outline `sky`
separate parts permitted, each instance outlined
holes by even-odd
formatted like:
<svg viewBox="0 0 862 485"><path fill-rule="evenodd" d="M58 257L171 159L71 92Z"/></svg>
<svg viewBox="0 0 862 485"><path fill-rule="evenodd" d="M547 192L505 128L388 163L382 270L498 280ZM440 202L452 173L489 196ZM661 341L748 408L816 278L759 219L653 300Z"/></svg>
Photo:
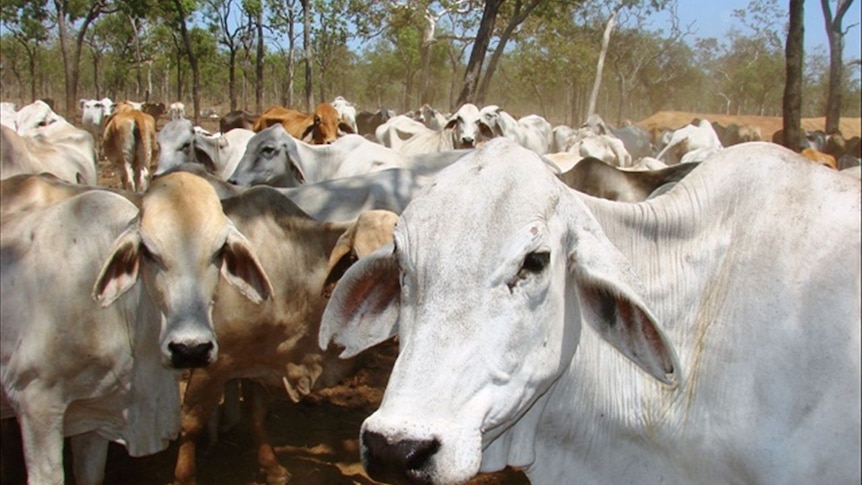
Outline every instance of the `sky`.
<svg viewBox="0 0 862 485"><path fill-rule="evenodd" d="M733 10L746 8L750 0L678 0L678 14L684 26L694 21L693 29L697 31L694 37L703 38L714 37L720 39L734 26L740 24L732 15ZM828 44L822 9L820 0L807 0L804 4L804 32L806 53L813 52L818 45L828 55ZM856 24L845 37L844 60L860 57L860 47L862 36L859 25L862 14L862 0L855 0L843 20L843 28ZM663 12L656 20L655 28L663 27L662 22L667 22L668 14ZM786 13L788 0L778 0ZM836 0L829 0L834 14Z"/></svg>

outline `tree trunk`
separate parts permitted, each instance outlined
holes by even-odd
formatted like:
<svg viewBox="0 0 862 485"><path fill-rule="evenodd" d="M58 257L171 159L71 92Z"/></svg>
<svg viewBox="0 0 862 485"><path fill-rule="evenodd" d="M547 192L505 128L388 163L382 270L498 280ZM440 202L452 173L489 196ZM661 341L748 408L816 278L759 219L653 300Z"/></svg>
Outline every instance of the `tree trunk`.
<svg viewBox="0 0 862 485"><path fill-rule="evenodd" d="M785 49L786 67L786 75L782 106L783 112L783 138L782 142L784 146L794 151L799 152L801 148L799 143L802 135L801 120L804 51L804 0L789 0L789 25Z"/></svg>
<svg viewBox="0 0 862 485"><path fill-rule="evenodd" d="M229 80L228 91L230 111L234 111L237 109L236 84L236 47L232 44L229 48L229 59L228 74Z"/></svg>
<svg viewBox="0 0 862 485"><path fill-rule="evenodd" d="M489 45L494 25L498 11L504 0L485 0L484 10L476 37L468 62L464 77L464 81L459 95L457 100L456 107L469 102L473 102L476 96L477 85L484 60L485 54Z"/></svg>
<svg viewBox="0 0 862 485"><path fill-rule="evenodd" d="M489 90L491 80L497 68L508 41L516 28L525 21L528 16L535 8L539 4L540 0L530 0L528 4L522 6L522 1L518 0L516 4L515 10L506 27L500 36L499 41L490 59L482 78L476 99L478 104L484 104Z"/></svg>
<svg viewBox="0 0 862 485"><path fill-rule="evenodd" d="M174 4L177 10L179 26L193 76L192 95L194 111L193 116L193 121L195 125L199 125L200 108L199 87L199 69L196 57L192 47L190 34L186 24L186 15L181 0L174 0Z"/></svg>
<svg viewBox="0 0 862 485"><path fill-rule="evenodd" d="M431 52L435 39L436 25L437 17L427 12L425 16L426 22L420 42L421 76L420 74L421 84L420 103L431 103L432 101L429 97L431 84L430 77Z"/></svg>
<svg viewBox="0 0 862 485"><path fill-rule="evenodd" d="M28 64L30 75L30 94L31 102L37 100L37 87L36 64L36 56L37 54L35 49L31 50L25 46L28 56Z"/></svg>
<svg viewBox="0 0 862 485"><path fill-rule="evenodd" d="M842 27L843 18L853 1L854 0L838 0L834 19L832 16L831 7L828 0L821 0L821 2L829 45L830 55L829 83L826 110L826 123L825 130L828 135L839 130L842 92L844 34Z"/></svg>
<svg viewBox="0 0 862 485"><path fill-rule="evenodd" d="M588 118L595 113L597 101L602 79L602 72L611 34L615 24L616 17L622 5L618 4L611 14L606 25L603 35L601 48L596 69L596 75L592 91L590 96L587 117Z"/></svg>
<svg viewBox="0 0 862 485"><path fill-rule="evenodd" d="M66 21L66 0L54 0L55 9L57 14L57 21L58 35L64 64L65 78L65 117L73 116L76 112L78 79L79 75L80 57L87 28L101 13L102 4L97 2L91 5L90 9L84 17L76 37L72 44Z"/></svg>
<svg viewBox="0 0 862 485"><path fill-rule="evenodd" d="M264 72L264 49L263 26L263 5L258 10L256 26L257 30L257 44L256 67L256 90L255 94L256 98L256 113L263 113Z"/></svg>
<svg viewBox="0 0 862 485"><path fill-rule="evenodd" d="M306 112L311 113L314 108L313 79L312 72L312 56L310 30L311 28L311 18L309 0L301 0L304 24L303 40L305 71L305 94Z"/></svg>

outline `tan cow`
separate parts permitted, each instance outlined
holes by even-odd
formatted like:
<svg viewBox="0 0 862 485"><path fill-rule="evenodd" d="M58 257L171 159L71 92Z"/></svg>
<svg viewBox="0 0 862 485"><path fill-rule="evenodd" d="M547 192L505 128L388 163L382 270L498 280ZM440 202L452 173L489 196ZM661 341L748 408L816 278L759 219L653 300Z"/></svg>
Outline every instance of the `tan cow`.
<svg viewBox="0 0 862 485"><path fill-rule="evenodd" d="M354 133L353 128L340 120L337 110L330 103L321 103L316 108L314 113L310 115L291 109L278 106L270 107L254 122L253 131L258 132L270 126L277 124L282 124L287 132L295 138L314 144L330 144L342 133Z"/></svg>
<svg viewBox="0 0 862 485"><path fill-rule="evenodd" d="M327 265L333 249L352 222L322 222L312 219L274 188L259 185L223 202L225 212L248 238L267 270L274 287L273 298L259 306L250 306L235 289L223 284L219 288L213 312L216 333L219 344L219 361L204 369L195 369L190 378L183 402L183 415L175 477L175 484L195 484L196 439L205 428L212 413L218 405L225 383L232 379L247 377L283 388L292 400L299 400L316 387L333 383L351 362L345 363L335 358L336 353L320 352L316 340L321 316L327 301L321 291L327 278ZM266 435L264 423L266 404L252 399L254 411L252 419L260 467L266 472L266 483L286 483L290 474L279 463Z"/></svg>
<svg viewBox="0 0 862 485"><path fill-rule="evenodd" d="M122 185L124 189L142 192L146 191L149 183L150 169L153 158L153 154L157 146L156 137L156 125L153 117L141 111L131 108L126 103L122 102L116 105L114 114L107 121L103 136L104 153L116 170L120 171Z"/></svg>

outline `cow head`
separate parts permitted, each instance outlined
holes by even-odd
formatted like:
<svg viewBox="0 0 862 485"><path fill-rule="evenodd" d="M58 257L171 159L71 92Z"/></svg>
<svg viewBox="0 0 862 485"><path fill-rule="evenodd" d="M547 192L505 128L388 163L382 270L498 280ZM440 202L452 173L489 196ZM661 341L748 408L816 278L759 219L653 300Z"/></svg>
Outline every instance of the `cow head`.
<svg viewBox="0 0 862 485"><path fill-rule="evenodd" d="M459 108L449 119L444 127L444 130L450 130L454 148L475 148L478 137L477 129L478 129L479 110L476 106L470 103L466 103Z"/></svg>
<svg viewBox="0 0 862 485"><path fill-rule="evenodd" d="M95 283L92 296L103 306L110 305L133 287L140 277L146 292L159 310L161 325L159 343L163 364L168 367L179 368L207 366L217 360L218 348L212 322L212 310L220 275L252 301L258 303L272 295L272 286L250 244L223 213L220 201L213 188L204 180L192 174L176 172L156 180L144 196L139 216L115 241Z"/></svg>
<svg viewBox="0 0 862 485"><path fill-rule="evenodd" d="M329 103L322 103L317 106L313 115L312 123L306 128L301 137L302 140L310 139L311 144L329 144L335 141L338 137L340 133L353 133L352 127L341 121L338 111Z"/></svg>
<svg viewBox="0 0 862 485"><path fill-rule="evenodd" d="M532 462L536 422L542 411L541 399L572 364L585 322L628 359L658 381L673 385L679 371L675 354L640 295L642 288L628 261L607 238L581 199L558 182L537 155L504 138L496 139L438 174L434 184L412 201L397 223L393 243L358 261L340 280L325 311L319 336L322 348L333 342L344 347L343 357L352 355L397 333L401 347L380 408L361 425L361 448L364 465L372 478L393 483L462 483L481 470L489 471L506 465L527 466ZM483 457L483 448L506 449L498 455ZM460 207L456 214L446 208Z"/></svg>
<svg viewBox="0 0 862 485"><path fill-rule="evenodd" d="M249 139L244 153L233 173L230 177L229 182L238 185L247 186L263 184L282 187L294 187L305 182L306 176L299 163L299 157L296 144L298 142L289 135L281 124L277 124L256 133Z"/></svg>

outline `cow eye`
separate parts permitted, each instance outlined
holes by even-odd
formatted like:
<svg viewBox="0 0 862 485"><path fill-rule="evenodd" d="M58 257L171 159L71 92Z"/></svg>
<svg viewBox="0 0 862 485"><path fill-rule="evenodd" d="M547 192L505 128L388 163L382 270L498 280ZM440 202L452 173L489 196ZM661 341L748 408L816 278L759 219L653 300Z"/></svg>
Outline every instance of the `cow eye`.
<svg viewBox="0 0 862 485"><path fill-rule="evenodd" d="M141 244L141 251L143 256L154 264L162 268L166 267L161 257L145 244Z"/></svg>
<svg viewBox="0 0 862 485"><path fill-rule="evenodd" d="M520 281L525 280L530 276L542 273L548 265L550 261L550 253L547 251L535 251L527 254L515 278L509 281L507 285L510 291L512 291L515 285Z"/></svg>
<svg viewBox="0 0 862 485"><path fill-rule="evenodd" d="M268 158L273 156L275 152L275 148L271 146L263 146L261 150L261 154L266 157L268 157Z"/></svg>

